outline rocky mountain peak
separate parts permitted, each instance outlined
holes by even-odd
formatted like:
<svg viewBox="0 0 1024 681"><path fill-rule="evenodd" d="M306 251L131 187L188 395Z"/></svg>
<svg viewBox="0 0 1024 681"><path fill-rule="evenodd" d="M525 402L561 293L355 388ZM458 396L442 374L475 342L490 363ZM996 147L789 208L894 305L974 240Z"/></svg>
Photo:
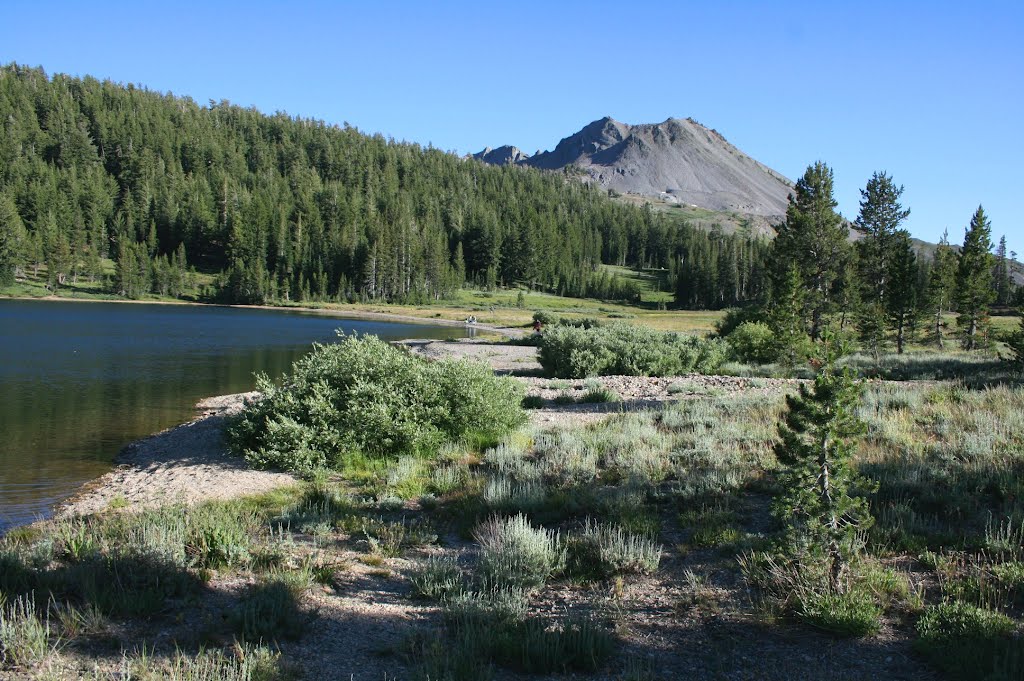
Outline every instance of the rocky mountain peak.
<svg viewBox="0 0 1024 681"><path fill-rule="evenodd" d="M524 162L530 158L529 154L524 153L517 147L509 145L505 145L495 149L487 147L480 152L473 154L473 158L492 165L499 165L518 164Z"/></svg>
<svg viewBox="0 0 1024 681"><path fill-rule="evenodd" d="M561 140L554 149L515 161L501 160L491 161L487 158L507 159L508 153L497 155L497 150L475 155L486 162L503 163L511 162L554 171L572 164L582 170L586 180L620 192L655 197L671 203L681 203L717 211L726 211L772 218L784 215L793 183L779 173L751 158L728 142L720 133L691 119L668 118L663 123L628 125L607 116L585 125L580 131Z"/></svg>

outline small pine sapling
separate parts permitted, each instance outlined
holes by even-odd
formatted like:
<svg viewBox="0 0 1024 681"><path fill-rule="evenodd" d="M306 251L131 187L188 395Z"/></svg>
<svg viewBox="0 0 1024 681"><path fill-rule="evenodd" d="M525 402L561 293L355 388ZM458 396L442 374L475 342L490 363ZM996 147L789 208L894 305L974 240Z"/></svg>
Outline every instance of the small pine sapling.
<svg viewBox="0 0 1024 681"><path fill-rule="evenodd" d="M783 491L775 500L773 512L786 528L787 549L796 556L807 555L824 559L831 589L841 590L841 579L855 547L858 533L870 527L873 521L865 499L857 494L857 489L869 489L869 484L851 469L850 461L854 451L856 438L865 432L867 426L855 415L862 389L849 368L837 368L836 363L846 349L831 332L826 331L823 336L817 374L811 387L802 384L798 395L786 397L787 408L779 425L780 440L775 447L776 456L786 467L782 474Z"/></svg>

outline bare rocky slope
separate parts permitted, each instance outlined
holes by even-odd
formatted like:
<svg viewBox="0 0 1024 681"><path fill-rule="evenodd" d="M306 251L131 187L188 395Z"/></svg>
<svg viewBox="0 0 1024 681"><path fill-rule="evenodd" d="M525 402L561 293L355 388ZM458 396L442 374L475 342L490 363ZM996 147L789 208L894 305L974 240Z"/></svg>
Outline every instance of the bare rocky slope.
<svg viewBox="0 0 1024 681"><path fill-rule="evenodd" d="M484 150L473 155L473 157L486 163L493 165L520 164L529 158L529 154L522 152L518 147L506 145L496 149L486 148Z"/></svg>
<svg viewBox="0 0 1024 681"><path fill-rule="evenodd" d="M725 211L770 218L784 215L793 183L779 173L751 158L731 144L716 131L689 119L670 119L658 124L628 125L606 117L591 123L578 132L560 141L554 150L528 156L515 147L487 149L473 156L487 163L524 165L547 170L557 170L571 166L580 170L588 180L618 192L659 198L663 201L718 211Z"/></svg>

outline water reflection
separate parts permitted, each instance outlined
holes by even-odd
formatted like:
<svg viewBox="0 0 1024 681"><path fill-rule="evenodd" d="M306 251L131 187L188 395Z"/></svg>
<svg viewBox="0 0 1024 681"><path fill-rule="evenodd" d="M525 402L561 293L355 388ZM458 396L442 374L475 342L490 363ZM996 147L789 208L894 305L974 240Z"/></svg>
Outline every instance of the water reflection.
<svg viewBox="0 0 1024 681"><path fill-rule="evenodd" d="M192 418L194 403L206 396L251 390L254 371L279 376L314 343L334 340L336 327L391 339L416 337L444 338L465 333L460 328L350 320L292 312L185 306L19 301L0 301L0 529L45 513L51 504L73 492L80 484L108 470L116 453L128 442Z"/></svg>

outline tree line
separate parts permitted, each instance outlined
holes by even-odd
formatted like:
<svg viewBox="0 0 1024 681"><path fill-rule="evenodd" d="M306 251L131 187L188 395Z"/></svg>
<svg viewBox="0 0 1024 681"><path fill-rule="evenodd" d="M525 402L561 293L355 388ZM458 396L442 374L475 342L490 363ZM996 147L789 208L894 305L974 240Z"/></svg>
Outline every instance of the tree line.
<svg viewBox="0 0 1024 681"><path fill-rule="evenodd" d="M859 213L854 224L861 237L851 243L848 227L835 209L832 169L821 161L810 165L797 184L773 245L767 293L754 315L770 328L779 346L799 355L806 355L811 341L819 340L828 325L856 334L864 348L875 353L891 345L901 354L912 340L922 340L943 347L949 334L944 321L947 313L957 312L957 332L964 349L975 350L988 342L989 316L992 305L1020 305L1023 291L1015 288L1010 275L1010 261L1004 236L993 255L991 222L980 205L967 226L962 246L954 248L945 234L931 256L924 256L901 225L911 212L900 203L903 190L888 174L876 171L861 191Z"/></svg>
<svg viewBox="0 0 1024 681"><path fill-rule="evenodd" d="M984 338L985 318L971 311L1015 302L1004 239L992 260L988 236L958 252L944 240L932 257L922 257L900 225L905 216L892 178L880 173L868 184L856 224L865 236L852 247L832 197L831 170L817 163L800 180L776 242L695 228L666 211L624 204L563 174L525 168L489 166L434 149L280 113L269 115L218 101L202 107L191 99L89 78L74 78L12 64L0 68L0 284L44 274L52 289L80 281L105 281L110 292L135 299L147 293L248 303L288 301L357 301L423 302L449 297L462 286L523 286L569 296L636 301L638 285L603 272L601 264L667 269L679 308L710 310L757 303L779 332L818 336L822 322L838 314L841 326L852 325L872 348L893 340L898 348L926 331L941 343L943 314L963 308L969 338ZM982 292L968 301L953 280L969 270L984 273L967 290ZM210 290L196 290L196 271L217 274ZM115 261L114 276L107 278L105 261Z"/></svg>
<svg viewBox="0 0 1024 681"><path fill-rule="evenodd" d="M754 301L764 293L766 243L741 236L705 233L662 212L614 201L605 193L559 174L513 167L494 167L434 149L283 114L268 115L221 101L202 106L191 99L89 78L75 78L12 64L0 69L0 287L44 272L52 289L80 280L105 281L111 292L132 298L151 293L241 302L375 300L418 303L447 297L462 286L522 285L565 295L634 300L640 295L634 284L600 273L600 264L671 269L678 281L680 304L686 307L722 307ZM213 289L197 292L195 271L216 274ZM105 280L107 259L115 261L115 275Z"/></svg>

